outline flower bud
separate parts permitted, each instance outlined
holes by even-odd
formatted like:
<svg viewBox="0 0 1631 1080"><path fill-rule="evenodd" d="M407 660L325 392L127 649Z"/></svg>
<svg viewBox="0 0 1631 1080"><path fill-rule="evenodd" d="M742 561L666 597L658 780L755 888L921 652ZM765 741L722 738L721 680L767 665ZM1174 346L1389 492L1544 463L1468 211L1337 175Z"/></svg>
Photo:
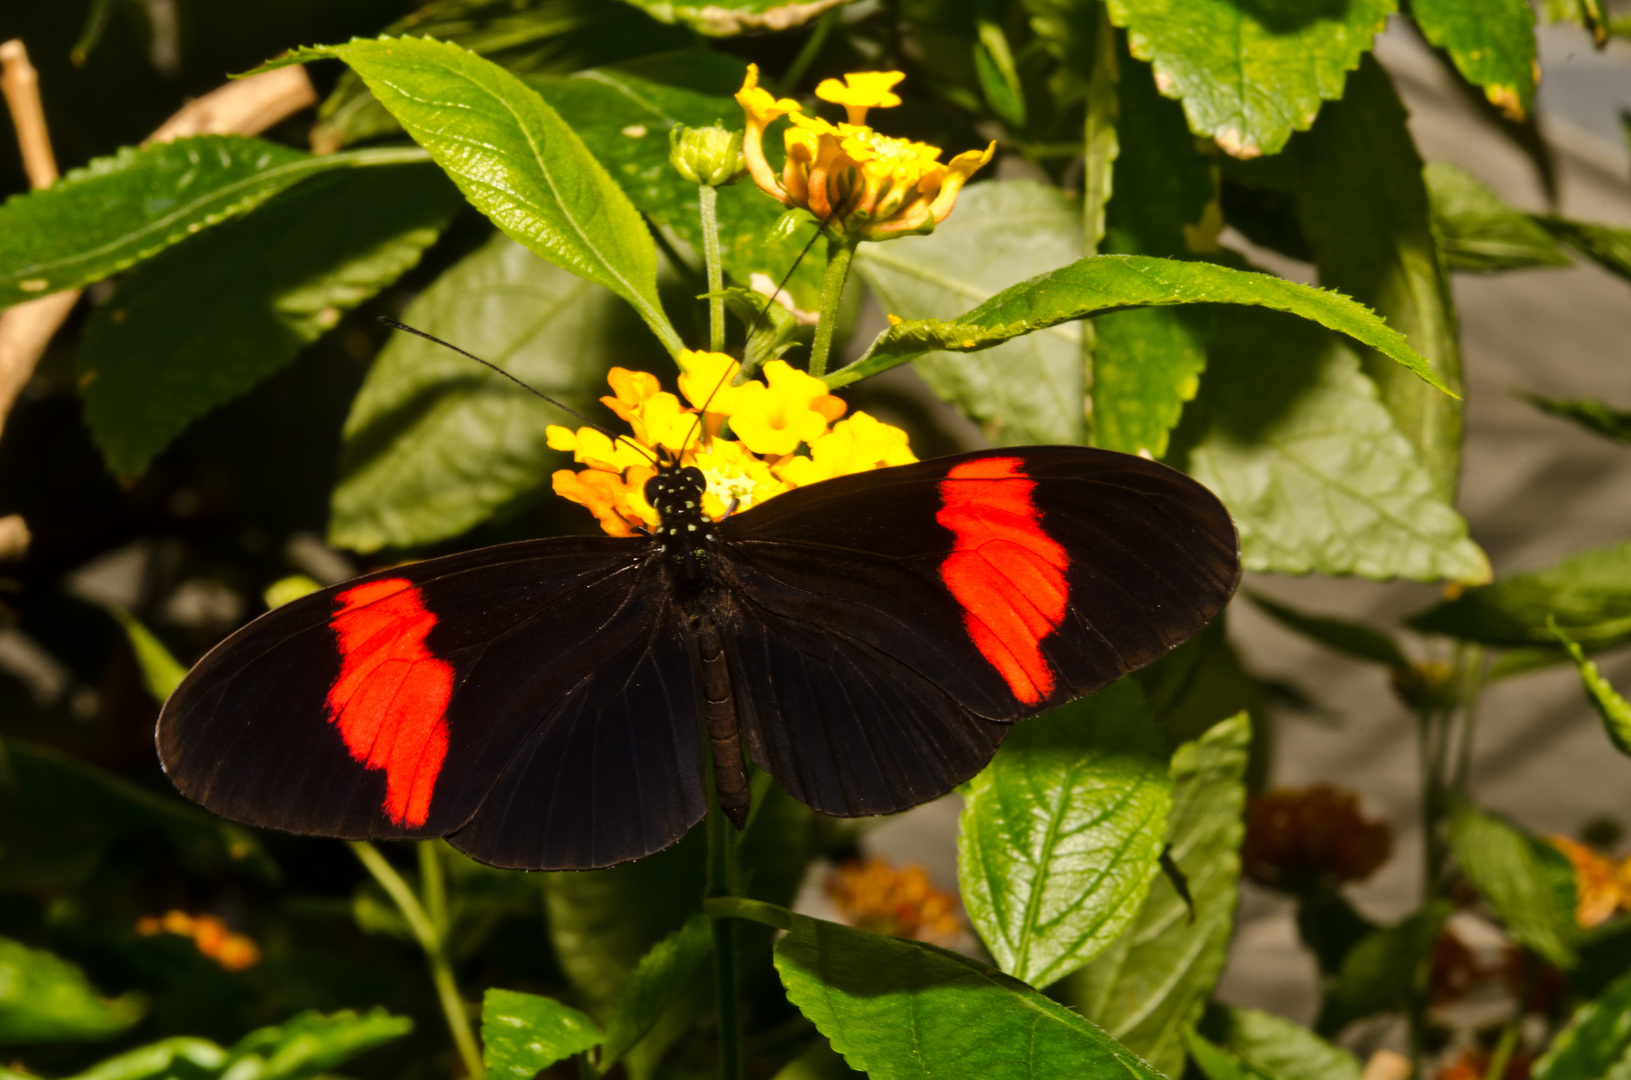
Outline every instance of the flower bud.
<svg viewBox="0 0 1631 1080"><path fill-rule="evenodd" d="M734 183L745 175L746 167L742 151L743 135L741 131L730 131L720 126L691 128L677 124L670 132L671 151L670 162L683 177L692 182L717 187Z"/></svg>

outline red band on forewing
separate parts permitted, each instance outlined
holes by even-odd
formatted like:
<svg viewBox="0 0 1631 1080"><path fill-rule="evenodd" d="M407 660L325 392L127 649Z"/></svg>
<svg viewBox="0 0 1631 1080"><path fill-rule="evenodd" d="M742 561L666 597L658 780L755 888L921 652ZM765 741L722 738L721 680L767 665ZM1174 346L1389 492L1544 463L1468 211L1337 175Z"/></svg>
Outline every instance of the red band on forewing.
<svg viewBox="0 0 1631 1080"><path fill-rule="evenodd" d="M433 656L424 641L437 619L423 606L418 589L405 579L386 579L357 586L337 595L338 605L330 623L336 635L342 661L340 673L327 696L329 720L338 728L353 759L369 768L386 771L385 813L396 825L422 826L428 817L433 789L447 751L448 735L445 714L453 683L452 665Z"/></svg>
<svg viewBox="0 0 1631 1080"><path fill-rule="evenodd" d="M943 504L936 520L955 534L954 551L941 563L940 577L964 610L965 627L980 653L999 671L1018 700L1033 705L1052 693L1055 676L1040 650L1040 642L1062 622L1068 602L1067 570L1070 558L1062 546L1045 534L1031 496L1036 484L1023 473L1023 462L1017 458L984 458L955 466L938 486Z"/></svg>

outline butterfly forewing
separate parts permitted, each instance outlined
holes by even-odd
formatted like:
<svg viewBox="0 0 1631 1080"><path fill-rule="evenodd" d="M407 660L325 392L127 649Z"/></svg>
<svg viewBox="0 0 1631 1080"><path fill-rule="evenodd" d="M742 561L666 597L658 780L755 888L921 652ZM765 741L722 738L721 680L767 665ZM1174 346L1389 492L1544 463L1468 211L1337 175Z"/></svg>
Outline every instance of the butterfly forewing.
<svg viewBox="0 0 1631 1080"><path fill-rule="evenodd" d="M1071 446L971 454L845 477L790 492L722 523L733 607L724 621L734 645L745 738L751 757L792 793L831 814L876 813L902 809L942 793L984 766L1011 722L1103 687L1198 632L1228 601L1240 574L1235 530L1224 508L1205 488L1170 468L1125 455Z"/></svg>
<svg viewBox="0 0 1631 1080"><path fill-rule="evenodd" d="M551 867L604 865L649 853L677 840L705 811L695 696L668 693L658 702L641 687L689 685L690 662L665 590L651 581L661 570L640 541L568 537L484 549L388 570L301 598L258 619L201 660L166 704L157 731L161 760L180 791L227 818L291 831L353 838L446 835L488 861ZM489 797L515 809L502 842L494 838Z"/></svg>

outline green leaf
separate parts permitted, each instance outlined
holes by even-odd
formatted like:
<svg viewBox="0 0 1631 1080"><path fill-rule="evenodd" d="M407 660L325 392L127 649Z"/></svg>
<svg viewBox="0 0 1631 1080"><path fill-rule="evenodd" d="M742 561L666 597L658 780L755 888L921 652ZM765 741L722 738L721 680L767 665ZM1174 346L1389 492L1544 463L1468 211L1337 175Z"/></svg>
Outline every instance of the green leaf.
<svg viewBox="0 0 1631 1080"><path fill-rule="evenodd" d="M1016 726L990 764L968 783L958 839L958 870L962 897L972 922L1002 970L1034 986L1043 987L1075 971L1116 940L1147 895L1164 842L1173 781L1167 776L1165 744L1136 680L1124 679L1097 693Z"/></svg>
<svg viewBox="0 0 1631 1080"><path fill-rule="evenodd" d="M0 789L0 892L60 890L81 884L92 876L110 847L126 837L157 837L178 854L184 865L209 877L230 871L245 872L263 880L276 881L279 870L251 831L223 821L171 795L160 795L56 751L10 739L5 748L12 781Z"/></svg>
<svg viewBox="0 0 1631 1080"><path fill-rule="evenodd" d="M1157 1079L1160 1075L1082 1017L989 965L925 943L879 935L778 910L791 930L776 945L775 965L790 999L855 1069L876 1080L927 1080L932 1077L979 1077L990 1080L1068 1076L1078 1080Z"/></svg>
<svg viewBox="0 0 1631 1080"><path fill-rule="evenodd" d="M641 211L701 252L703 247L697 185L687 181L669 164L669 131L679 124L697 128L720 123L730 129L742 125L742 109L728 93L706 92L641 76L643 70L672 79L684 75L694 83L740 87L746 68L741 60L709 51L697 50L610 69L582 72L570 78L532 78L527 81L558 111ZM749 182L718 188L717 209L721 258L725 272L745 286L757 272L779 283L814 234L816 224L807 221L785 236L776 231L784 208ZM799 265L787 287L800 307L812 311L818 306L822 268L820 259L807 259Z"/></svg>
<svg viewBox="0 0 1631 1080"><path fill-rule="evenodd" d="M607 1036L588 1016L551 998L499 989L489 989L484 996L482 1014L482 1042L488 1075L496 1080L530 1080L552 1064L601 1044Z"/></svg>
<svg viewBox="0 0 1631 1080"><path fill-rule="evenodd" d="M1624 1076L1623 1064L1631 1050L1631 972L1619 978L1597 999L1579 1007L1571 1017L1566 1027L1556 1035L1546 1052L1534 1065L1530 1074L1534 1080L1601 1080L1613 1076Z"/></svg>
<svg viewBox="0 0 1631 1080"><path fill-rule="evenodd" d="M1200 1035L1191 1028L1184 1031L1184 1046L1196 1067L1207 1080L1262 1080L1262 1075L1251 1069L1232 1054Z"/></svg>
<svg viewBox="0 0 1631 1080"><path fill-rule="evenodd" d="M1242 710L1254 717L1264 715L1266 689L1246 668L1227 631L1228 614L1227 609L1198 634L1134 675L1139 679L1170 747L1175 749L1183 743L1198 739Z"/></svg>
<svg viewBox="0 0 1631 1080"><path fill-rule="evenodd" d="M230 1077L252 1077L258 1080L296 1080L323 1075L365 1051L408 1034L414 1026L410 1019L394 1016L377 1007L362 1015L348 1010L326 1015L315 1012L303 1012L283 1024L260 1029L243 1038L230 1049L224 1073Z"/></svg>
<svg viewBox="0 0 1631 1080"><path fill-rule="evenodd" d="M626 8L600 0L530 0L522 5L505 0L446 0L421 7L383 30L389 37L409 33L458 45L490 59L516 74L570 73L668 49L684 48L692 39L686 30L631 16ZM345 71L321 106L310 136L313 149L326 153L346 144L400 132L400 127L353 71Z"/></svg>
<svg viewBox="0 0 1631 1080"><path fill-rule="evenodd" d="M1361 373L1357 356L1336 337L1312 325L1269 312L1233 310L1222 313L1198 398L1187 408L1169 457L1218 494L1239 527L1244 565L1251 570L1295 573L1355 574L1373 578L1488 580L1488 565L1459 514L1434 493L1433 482L1379 400L1375 386Z"/></svg>
<svg viewBox="0 0 1631 1080"><path fill-rule="evenodd" d="M132 1026L145 1012L145 1001L136 993L112 999L102 997L78 967L50 953L29 948L9 938L0 938L0 1044L101 1040L117 1034Z"/></svg>
<svg viewBox="0 0 1631 1080"><path fill-rule="evenodd" d="M1631 280L1631 229L1627 229L1542 215L1532 218L1555 238L1567 244L1605 269L1624 279Z"/></svg>
<svg viewBox="0 0 1631 1080"><path fill-rule="evenodd" d="M631 304L672 355L684 346L661 308L656 287L657 249L637 211L616 183L559 115L533 90L509 72L456 45L405 37L373 40L356 39L344 45L298 50L288 58L295 63L330 56L344 60L407 131L453 179L467 198L506 234L537 254L616 293Z"/></svg>
<svg viewBox="0 0 1631 1080"><path fill-rule="evenodd" d="M1226 152L1243 159L1279 152L1293 131L1311 126L1323 102L1343 95L1345 76L1358 62L1397 5L1396 0L1357 0L1339 5L1247 5L1228 0L1108 0L1110 16L1115 25L1127 29L1132 55L1153 63L1162 93L1182 100L1192 131L1215 139Z"/></svg>
<svg viewBox="0 0 1631 1080"><path fill-rule="evenodd" d="M1209 1017L1206 1026L1220 1028L1217 1041L1251 1070L1268 1080L1361 1080L1361 1066L1357 1057L1348 1050L1330 1044L1311 1031L1287 1019L1254 1009L1217 1009L1215 1017Z"/></svg>
<svg viewBox="0 0 1631 1080"><path fill-rule="evenodd" d="M1355 944L1343 958L1336 980L1323 1000L1317 1030L1333 1038L1350 1023L1390 1008L1403 1009L1425 985L1424 965L1429 963L1438 938L1453 907L1442 899L1388 927L1375 930Z"/></svg>
<svg viewBox="0 0 1631 1080"><path fill-rule="evenodd" d="M1550 234L1529 215L1509 205L1471 174L1450 162L1432 162L1422 170L1430 201L1433 231L1449 270L1492 272L1538 266L1566 266L1572 263Z"/></svg>
<svg viewBox="0 0 1631 1080"><path fill-rule="evenodd" d="M1570 420L1589 431L1618 442L1631 444L1631 411L1618 410L1601 401L1590 399L1573 399L1551 398L1526 393L1519 396L1538 409L1551 415Z"/></svg>
<svg viewBox="0 0 1631 1080"><path fill-rule="evenodd" d="M459 534L548 483L551 470L571 461L545 445L546 425L574 421L502 377L435 343L406 333L394 335L379 353L353 403L344 428L339 480L333 493L329 537L333 545L364 552L436 542ZM403 313L404 322L455 343L580 412L592 408L613 362L638 367L650 340L611 293L544 261L500 234L437 278Z"/></svg>
<svg viewBox="0 0 1631 1080"><path fill-rule="evenodd" d="M1501 646L1555 645L1555 637L1547 622L1551 617L1572 640L1591 650L1606 648L1631 639L1631 540L1612 547L1581 552L1545 570L1509 574L1486 586L1466 590L1459 598L1436 605L1407 620L1408 625L1421 632L1443 634L1466 640Z"/></svg>
<svg viewBox="0 0 1631 1080"><path fill-rule="evenodd" d="M986 102L999 119L1015 130L1024 130L1027 112L1024 91L1006 35L997 23L982 18L976 20L977 41L973 54L977 78Z"/></svg>
<svg viewBox="0 0 1631 1080"><path fill-rule="evenodd" d="M1576 901L1573 871L1567 858L1548 844L1531 836L1501 817L1481 811L1462 799L1452 807L1449 822L1449 845L1463 873L1490 906L1512 938L1532 949L1554 966L1566 968L1574 966L1577 931L1574 920Z"/></svg>
<svg viewBox="0 0 1631 1080"><path fill-rule="evenodd" d="M1433 234L1421 163L1407 126L1407 115L1388 75L1374 58L1366 57L1349 81L1347 95L1327 108L1311 132L1296 143L1298 209L1304 233L1312 247L1322 283L1340 290L1374 309L1424 357L1452 392L1461 392L1461 365L1456 318L1447 274L1441 266ZM1462 417L1460 399L1433 391L1383 356L1362 349L1363 370L1377 385L1381 400L1433 480L1437 495L1453 503L1460 464Z"/></svg>
<svg viewBox="0 0 1631 1080"><path fill-rule="evenodd" d="M700 906L705 876L705 830L697 829L678 844L647 858L604 870L542 874L548 930L558 963L593 1015L606 1022L613 1013L615 1001L643 957L661 940L680 928Z"/></svg>
<svg viewBox="0 0 1631 1080"><path fill-rule="evenodd" d="M111 300L97 309L88 326L79 360L87 421L112 470L124 476L140 475L157 454L197 418L244 393L295 358L302 348L337 324L342 312L361 303L417 263L457 205L457 194L437 171L425 165L415 169L373 170L323 178L284 195L249 216L218 228L147 263L124 280Z"/></svg>
<svg viewBox="0 0 1631 1080"><path fill-rule="evenodd" d="M1538 68L1534 15L1527 0L1411 0L1410 13L1429 43L1446 51L1466 80L1483 88L1487 98L1511 120L1522 120L1532 107Z"/></svg>
<svg viewBox="0 0 1631 1080"><path fill-rule="evenodd" d="M993 296L1013 282L1068 263L1081 254L1080 208L1055 187L1028 181L986 181L965 187L951 216L931 234L860 246L854 266L887 312L903 319L951 319ZM911 359L934 392L983 426L988 436L1000 444L1052 443L1073 444L1085 442L1085 376L1078 327L1064 325L1001 344L975 359L929 352L933 344L896 352L870 370L846 369L827 378L835 387Z"/></svg>
<svg viewBox="0 0 1631 1080"><path fill-rule="evenodd" d="M1103 252L1180 258L1216 246L1214 233L1219 223L1214 168L1209 160L1197 152L1178 105L1159 96L1148 65L1127 64L1120 83L1120 155L1116 158ZM1170 429L1177 423L1185 402L1193 398L1206 361L1205 345L1211 331L1212 313L1208 308L1149 308L1104 314L1094 321L1092 394L1093 444L1126 452L1165 456Z"/></svg>
<svg viewBox="0 0 1631 1080"><path fill-rule="evenodd" d="M218 1074L228 1062L228 1051L208 1040L184 1036L169 1038L128 1051L103 1061L67 1080L175 1080L180 1077L190 1078ZM26 1075L14 1072L12 1076Z"/></svg>
<svg viewBox="0 0 1631 1080"><path fill-rule="evenodd" d="M825 11L845 4L851 0L709 0L706 4L682 0L624 0L628 4L665 23L681 23L706 36L723 37L758 31L780 31L801 25Z"/></svg>
<svg viewBox="0 0 1631 1080"><path fill-rule="evenodd" d="M605 1045L598 1063L599 1072L604 1074L653 1028L678 995L684 990L695 971L712 950L711 920L697 912L680 928L658 942L637 964L624 984L608 1021Z"/></svg>
<svg viewBox="0 0 1631 1080"><path fill-rule="evenodd" d="M162 705L186 675L187 668L179 663L160 640L132 614L123 608L115 607L109 610L125 632L141 672L144 685L155 701Z"/></svg>
<svg viewBox="0 0 1631 1080"><path fill-rule="evenodd" d="M316 157L264 140L208 134L142 148L126 147L114 156L95 160L46 189L13 197L0 206L0 308L61 290L83 286L108 277L216 223L249 210L279 192L318 173L423 161L423 152L409 148L392 148Z"/></svg>
<svg viewBox="0 0 1631 1080"><path fill-rule="evenodd" d="M904 322L883 332L859 361L826 377L830 387L842 386L938 349L974 353L1061 324L1113 310L1180 304L1207 303L1256 306L1289 312L1341 332L1388 355L1432 385L1445 389L1428 364L1401 335L1368 309L1342 295L1305 286L1265 274L1236 270L1214 264L1135 256L1108 255L1087 258L1004 289L976 307L952 319L927 318ZM887 246L895 247L909 242L901 239ZM1009 369L1007 381L1019 382Z"/></svg>
<svg viewBox="0 0 1631 1080"><path fill-rule="evenodd" d="M1327 616L1310 614L1280 603L1255 592L1247 592L1254 604L1282 625L1340 653L1395 669L1410 668L1410 663L1391 634L1369 624Z"/></svg>
<svg viewBox="0 0 1631 1080"><path fill-rule="evenodd" d="M1600 673L1595 663L1587 659L1580 647L1558 628L1555 620L1550 620L1550 627L1572 657L1580 674L1587 697L1601 718L1609 738L1622 753L1631 755L1631 705Z"/></svg>
<svg viewBox="0 0 1631 1080"><path fill-rule="evenodd" d="M1183 1070L1184 1034L1196 1022L1223 969L1236 906L1251 726L1245 712L1219 723L1196 740L1181 745L1172 757L1173 807L1167 830L1170 856L1187 877L1196 919L1167 877L1159 876L1132 924L1116 943L1065 984L1065 1001L1167 1076L1178 1076Z"/></svg>

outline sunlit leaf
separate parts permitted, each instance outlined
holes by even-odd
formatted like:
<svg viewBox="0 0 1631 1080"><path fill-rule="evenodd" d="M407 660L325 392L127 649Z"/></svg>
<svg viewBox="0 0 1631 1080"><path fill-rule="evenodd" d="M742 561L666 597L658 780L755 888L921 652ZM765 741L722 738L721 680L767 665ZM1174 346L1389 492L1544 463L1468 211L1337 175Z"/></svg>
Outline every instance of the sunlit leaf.
<svg viewBox="0 0 1631 1080"><path fill-rule="evenodd" d="M1606 731L1614 745L1624 753L1631 755L1631 705L1601 674L1596 664L1588 659L1580 647L1557 628L1554 620L1551 627L1574 661L1580 674L1587 697L1602 720Z"/></svg>
<svg viewBox="0 0 1631 1080"><path fill-rule="evenodd" d="M958 837L960 892L973 924L1003 971L1035 986L1043 987L1073 972L1112 943L1135 916L1150 887L1165 838L1172 783L1167 773L1165 746L1136 680L1123 680L1100 692L1017 726L989 765L969 782Z"/></svg>
<svg viewBox="0 0 1631 1080"><path fill-rule="evenodd" d="M1532 107L1538 70L1534 14L1527 0L1412 0L1409 11L1429 43L1445 50L1466 79L1484 90L1487 99L1513 120L1522 119Z"/></svg>
<svg viewBox="0 0 1631 1080"><path fill-rule="evenodd" d="M271 142L234 136L206 135L138 148L129 147L71 172L49 188L13 197L0 206L0 308L50 293L99 281L223 220L244 213L284 189L319 173L424 161L422 150L392 148L316 157Z"/></svg>
<svg viewBox="0 0 1631 1080"><path fill-rule="evenodd" d="M1170 857L1185 875L1196 917L1165 875L1157 878L1136 918L1114 945L1064 984L1064 1000L1164 1074L1175 1077L1182 1072L1185 1048L1184 1033L1196 1022L1223 969L1237 901L1250 724L1244 713L1219 723L1195 741L1182 744L1172 757L1173 807L1166 835Z"/></svg>
<svg viewBox="0 0 1631 1080"><path fill-rule="evenodd" d="M530 1080L550 1065L600 1044L606 1036L590 1017L551 998L494 988L487 990L483 1002L481 1027L484 1059L489 1076L497 1080Z"/></svg>
<svg viewBox="0 0 1631 1080"><path fill-rule="evenodd" d="M790 931L777 942L775 964L789 997L851 1066L875 1080L923 1080L945 1076L977 1076L989 1080L1068 1076L1085 1080L1157 1080L1159 1074L1077 1014L986 964L922 942L877 935L749 901L709 902Z"/></svg>
<svg viewBox="0 0 1631 1080"><path fill-rule="evenodd" d="M1172 458L1218 494L1229 508L1240 532L1243 563L1252 570L1292 573L1354 574L1375 578L1488 580L1488 564L1458 513L1434 493L1434 484L1398 431L1354 354L1336 337L1308 323L1261 311L1233 310L1222 313L1200 392L1175 434Z"/></svg>
<svg viewBox="0 0 1631 1080"><path fill-rule="evenodd" d="M413 1029L412 1021L377 1008L361 1014L348 1010L326 1015L315 1012L303 1012L285 1023L257 1030L230 1047L224 1077L255 1077L259 1080L301 1080L326 1074L365 1051L404 1036Z"/></svg>
<svg viewBox="0 0 1631 1080"><path fill-rule="evenodd" d="M1082 249L1080 209L1056 188L1028 181L984 181L965 188L952 215L930 235L861 245L854 265L889 314L904 319L954 319L1015 282L1078 259ZM1078 443L1085 441L1085 378L1079 328L1067 324L1006 342L971 357L917 349L901 358L917 357L916 368L938 395L984 426L989 437L1001 444Z"/></svg>
<svg viewBox="0 0 1631 1080"><path fill-rule="evenodd" d="M533 78L527 80L578 134L642 213L670 229L699 252L703 249L697 185L686 180L669 164L669 133L678 123L697 128L720 123L731 129L742 126L742 109L728 93L708 92L643 76L642 71L705 86L726 86L732 92L743 83L745 63L712 51L696 50L611 69L583 72L571 77ZM718 189L717 209L723 270L744 286L756 272L780 283L816 230L812 221L784 236L774 233L784 207L747 182ZM817 309L822 269L820 258L807 258L786 286L802 309Z"/></svg>
<svg viewBox="0 0 1631 1080"><path fill-rule="evenodd" d="M166 646L144 625L129 612L122 608L112 608L112 613L124 631L141 670L144 685L156 702L163 704L185 676L187 669L175 659Z"/></svg>
<svg viewBox="0 0 1631 1080"><path fill-rule="evenodd" d="M1246 158L1278 152L1293 131L1310 127L1323 102L1343 95L1345 79L1397 6L1396 0L1357 0L1339 5L1247 5L1227 0L1108 0L1111 21L1127 30L1132 55L1153 63L1162 93L1182 100L1191 128L1198 134L1214 138L1227 153Z"/></svg>
<svg viewBox="0 0 1631 1080"><path fill-rule="evenodd" d="M1236 270L1214 264L1135 256L1108 255L1087 258L1008 287L971 310L949 320L931 318L906 321L881 333L861 360L826 377L829 386L841 386L906 362L935 349L973 353L1075 320L1118 309L1198 303L1253 306L1289 312L1345 334L1380 351L1436 387L1444 387L1424 358L1398 333L1368 309L1342 295L1305 286L1265 274Z"/></svg>
<svg viewBox="0 0 1631 1080"><path fill-rule="evenodd" d="M295 50L269 67L330 57L342 59L363 79L378 100L451 177L468 199L507 235L539 255L627 299L672 354L683 346L661 307L656 288L657 249L637 210L573 131L538 94L510 72L458 46L425 39L402 37Z"/></svg>
<svg viewBox="0 0 1631 1080"><path fill-rule="evenodd" d="M1361 1080L1361 1067L1358 1058L1350 1051L1327 1042L1311 1031L1288 1019L1255 1009L1226 1008L1208 1017L1203 1029L1218 1028L1214 1035L1219 1044L1252 1071L1267 1080Z"/></svg>

